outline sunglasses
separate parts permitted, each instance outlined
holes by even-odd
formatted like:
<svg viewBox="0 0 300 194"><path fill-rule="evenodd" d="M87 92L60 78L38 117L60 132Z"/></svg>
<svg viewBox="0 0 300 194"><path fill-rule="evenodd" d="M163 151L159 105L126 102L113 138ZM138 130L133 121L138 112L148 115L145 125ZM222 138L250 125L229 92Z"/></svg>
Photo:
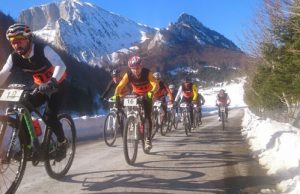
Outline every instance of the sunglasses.
<svg viewBox="0 0 300 194"><path fill-rule="evenodd" d="M19 35L20 36L14 36L9 38L9 41L12 43L16 43L24 40L28 40L29 39L23 36Z"/></svg>

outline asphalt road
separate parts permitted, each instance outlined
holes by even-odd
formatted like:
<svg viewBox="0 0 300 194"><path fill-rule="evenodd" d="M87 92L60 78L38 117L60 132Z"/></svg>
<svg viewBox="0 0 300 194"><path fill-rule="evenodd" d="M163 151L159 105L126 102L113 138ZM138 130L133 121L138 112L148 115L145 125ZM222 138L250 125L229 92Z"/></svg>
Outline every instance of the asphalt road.
<svg viewBox="0 0 300 194"><path fill-rule="evenodd" d="M122 139L118 138L115 147L107 147L102 139L96 137L79 143L73 165L65 178L59 181L49 178L42 164L37 167L33 167L29 162L24 177L17 192L21 194L29 194L53 193L57 194L98 193L210 193L259 193L270 192L277 193L274 190L276 182L275 178L267 176L264 171L252 157L247 144L241 135L241 122L243 115L243 109L230 111L229 121L226 124L226 130L222 131L221 124L217 119L216 115L203 118L203 125L198 129L194 130L191 136L187 137L181 127L177 130L170 133L165 137L157 135L153 143L153 148L150 155L144 154L140 145L135 167L130 166L125 162L122 145Z"/></svg>

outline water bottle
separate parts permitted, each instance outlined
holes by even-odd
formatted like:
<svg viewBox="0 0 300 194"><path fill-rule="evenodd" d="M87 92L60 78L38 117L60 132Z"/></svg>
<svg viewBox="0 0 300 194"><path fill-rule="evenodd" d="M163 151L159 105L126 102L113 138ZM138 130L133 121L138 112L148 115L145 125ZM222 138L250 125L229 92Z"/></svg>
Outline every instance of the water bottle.
<svg viewBox="0 0 300 194"><path fill-rule="evenodd" d="M35 133L37 137L41 135L42 133L41 127L39 122L38 119L33 117L32 119L34 128L35 129Z"/></svg>

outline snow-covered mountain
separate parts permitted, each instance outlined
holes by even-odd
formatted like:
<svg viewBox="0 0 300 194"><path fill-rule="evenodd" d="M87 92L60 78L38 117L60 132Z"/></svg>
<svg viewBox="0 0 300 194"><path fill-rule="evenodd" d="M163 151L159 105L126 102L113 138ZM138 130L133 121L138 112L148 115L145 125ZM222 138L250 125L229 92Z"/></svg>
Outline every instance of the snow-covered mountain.
<svg viewBox="0 0 300 194"><path fill-rule="evenodd" d="M143 42L147 37L147 33L153 33L156 29L143 25L139 24L126 18L107 11L90 3L84 2L77 0L65 0L58 3L53 3L31 8L22 12L19 17L19 21L30 25L38 37L49 42L58 48L66 51L78 60L78 61L85 62L91 65L100 65L101 56L112 53L123 48L130 48L133 44Z"/></svg>

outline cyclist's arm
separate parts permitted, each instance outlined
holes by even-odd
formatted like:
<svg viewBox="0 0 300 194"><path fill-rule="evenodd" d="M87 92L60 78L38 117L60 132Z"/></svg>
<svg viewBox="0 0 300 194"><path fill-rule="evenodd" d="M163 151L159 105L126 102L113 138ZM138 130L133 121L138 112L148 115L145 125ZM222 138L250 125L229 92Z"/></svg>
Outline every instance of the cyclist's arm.
<svg viewBox="0 0 300 194"><path fill-rule="evenodd" d="M227 94L227 105L231 103L231 100L229 96Z"/></svg>
<svg viewBox="0 0 300 194"><path fill-rule="evenodd" d="M44 54L45 56L54 67L54 71L52 77L56 79L58 82L61 79L64 74L66 70L66 67L64 63L60 57L51 47L47 46L45 46L44 50Z"/></svg>
<svg viewBox="0 0 300 194"><path fill-rule="evenodd" d="M201 104L204 104L205 103L205 99L204 99L203 95L200 94Z"/></svg>
<svg viewBox="0 0 300 194"><path fill-rule="evenodd" d="M4 83L7 79L11 73L11 70L13 66L12 56L10 54L5 64L0 72L0 86L4 84Z"/></svg>
<svg viewBox="0 0 300 194"><path fill-rule="evenodd" d="M175 102L179 102L178 101L181 95L182 91L182 86L180 86L177 93L175 98Z"/></svg>
<svg viewBox="0 0 300 194"><path fill-rule="evenodd" d="M150 83L152 86L151 92L155 93L159 88L159 85L155 78L153 77L153 73L151 72L149 72L148 77L148 81L149 79Z"/></svg>
<svg viewBox="0 0 300 194"><path fill-rule="evenodd" d="M196 101L198 97L198 95L197 88L195 84L194 83L192 87L193 95L193 101Z"/></svg>
<svg viewBox="0 0 300 194"><path fill-rule="evenodd" d="M109 92L113 87L113 84L114 86L112 79L106 88L102 95L102 98L105 98Z"/></svg>
<svg viewBox="0 0 300 194"><path fill-rule="evenodd" d="M115 90L115 96L120 96L121 93L124 88L128 83L129 79L128 78L127 72L123 77L122 79L117 86Z"/></svg>

